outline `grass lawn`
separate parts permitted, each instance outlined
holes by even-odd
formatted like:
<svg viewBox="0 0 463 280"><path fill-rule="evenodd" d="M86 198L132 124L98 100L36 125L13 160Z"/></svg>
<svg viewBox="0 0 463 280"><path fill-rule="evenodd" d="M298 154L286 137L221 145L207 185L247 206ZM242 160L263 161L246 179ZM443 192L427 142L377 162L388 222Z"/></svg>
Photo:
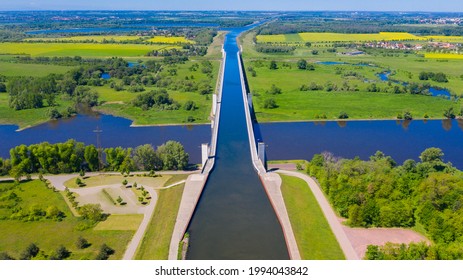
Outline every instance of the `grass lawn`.
<svg viewBox="0 0 463 280"><path fill-rule="evenodd" d="M9 76L28 76L41 77L46 76L53 73L58 74L63 74L73 68L69 66L65 66L42 64L30 64L18 63L6 62L0 61L0 75Z"/></svg>
<svg viewBox="0 0 463 280"><path fill-rule="evenodd" d="M302 259L305 260L338 260L345 259L344 255L322 212L315 198L306 183L301 179L289 176L279 175L283 178L282 191L284 199L291 223Z"/></svg>
<svg viewBox="0 0 463 280"><path fill-rule="evenodd" d="M17 125L21 128L25 128L29 126L33 126L49 121L50 119L47 113L49 109L48 107L40 108L36 109L14 110L8 106L9 98L8 93L0 93L0 124L12 124ZM68 100L57 98L58 106L55 107L60 111L64 111L67 107L72 106L72 102Z"/></svg>
<svg viewBox="0 0 463 280"><path fill-rule="evenodd" d="M137 252L135 259L150 260L168 260L170 243L177 216L184 188L184 184L181 185L167 189L158 191L158 199L154 213L141 244Z"/></svg>
<svg viewBox="0 0 463 280"><path fill-rule="evenodd" d="M154 177L148 177L133 175L126 177L119 175L105 174L107 175L92 176L81 180L86 184L84 188L92 187L108 185L120 184L122 187L122 182L127 179L128 185L132 185L136 182L139 187L146 186L155 187L155 188L164 186L167 181L173 177L173 175L165 175ZM79 188L75 182L75 178L65 181L64 185L69 188Z"/></svg>
<svg viewBox="0 0 463 280"><path fill-rule="evenodd" d="M99 223L94 229L95 230L131 230L136 231L138 228L140 224L143 219L143 215L139 214L140 215L134 214L132 215L111 215L104 221Z"/></svg>
<svg viewBox="0 0 463 280"><path fill-rule="evenodd" d="M14 185L12 182L0 182L0 196L12 191L14 191L22 200L16 205L27 211L33 206L45 209L49 206L54 205L67 216L62 221L46 220L26 222L24 221L4 219L0 220L0 252L6 252L14 258L18 258L21 252L31 243L36 243L45 254L49 255L61 245L65 246L71 253L70 259L94 259L98 253L100 247L104 242L110 247L115 250L115 254L110 257L110 259L121 259L128 243L131 239L135 231L131 229L127 229L120 228L116 230L111 230L107 228L101 230L89 229L80 231L75 228L80 223L79 218L74 217L66 204L62 195L47 188L42 182L35 180L36 181L24 182L10 190L7 190ZM87 248L83 249L78 249L75 244L79 236L85 237L91 245ZM1 215L5 217L10 215L2 208Z"/></svg>

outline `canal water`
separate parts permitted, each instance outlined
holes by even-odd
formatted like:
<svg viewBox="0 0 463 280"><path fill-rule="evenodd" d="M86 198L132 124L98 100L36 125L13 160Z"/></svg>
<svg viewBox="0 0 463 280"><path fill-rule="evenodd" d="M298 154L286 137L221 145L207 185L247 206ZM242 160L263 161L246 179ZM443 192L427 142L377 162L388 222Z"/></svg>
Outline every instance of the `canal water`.
<svg viewBox="0 0 463 280"><path fill-rule="evenodd" d="M235 37L243 30L231 30L226 37L225 48L227 54L223 85L220 123L218 135L217 152L214 169L210 175L191 222L188 231L190 235L190 245L187 256L188 259L288 259L289 257L282 229L256 172L253 167L251 159L240 80L237 55L238 49Z"/></svg>

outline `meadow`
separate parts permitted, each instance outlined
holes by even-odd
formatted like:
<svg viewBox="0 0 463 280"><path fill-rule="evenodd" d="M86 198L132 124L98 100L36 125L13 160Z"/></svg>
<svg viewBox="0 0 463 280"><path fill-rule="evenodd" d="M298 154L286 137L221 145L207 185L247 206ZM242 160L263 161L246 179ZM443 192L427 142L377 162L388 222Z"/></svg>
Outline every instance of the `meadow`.
<svg viewBox="0 0 463 280"><path fill-rule="evenodd" d="M133 120L134 125L173 124L190 124L193 117L195 123L208 123L212 104L212 99L211 95L202 95L195 91L190 92L175 90L168 90L169 96L175 101L179 102L181 109L173 111L150 109L145 111L138 107L133 106L131 102L139 93L133 93L126 90L121 91L117 91L106 85L102 87L94 87L100 96L100 100L104 103L96 108L99 111L108 114L119 116ZM195 82L205 81L208 76L200 71L190 71L189 68L197 62L189 61L176 66L177 73L173 78L178 81L183 80L188 76L191 81L191 76ZM210 81L210 86L215 89L218 72L221 64L217 61L211 61L213 68L212 73L213 77ZM188 111L183 109L183 105L188 101L193 101L196 105L197 109ZM158 75L165 75L169 70L165 69ZM146 92L155 89L154 87L146 87Z"/></svg>
<svg viewBox="0 0 463 280"><path fill-rule="evenodd" d="M41 124L50 120L48 113L49 107L39 108L35 109L15 110L9 107L8 103L9 98L8 93L0 93L0 124L11 124L18 125L22 129L33 126ZM72 101L61 98L57 100L57 104L56 109L59 111L63 111L68 107L72 106Z"/></svg>
<svg viewBox="0 0 463 280"><path fill-rule="evenodd" d="M337 119L341 112L346 112L350 119L394 119L399 114L409 111L414 118L422 118L426 115L430 118L442 118L444 110L452 106L458 112L461 102L456 102L435 97L420 95L367 92L366 88L373 82L365 83L362 79L374 80L378 87L388 86L387 82L381 82L376 74L381 69L349 65L338 66L334 65L315 65L315 71L298 70L295 63L285 62L288 67L282 67L276 70L270 70L265 63L259 68L260 63L255 61L249 61L246 65L253 67L257 77L247 74L258 120L263 122L272 121L309 120L319 119L317 116L325 115L327 119ZM315 91L301 91L300 86L314 82L324 87L329 83L342 87L345 81L352 90L346 91L328 91L324 89ZM343 73L358 72L363 76L360 80L353 77L345 77L335 73L341 69ZM275 100L278 107L273 109L264 108L264 101L271 98ZM272 84L281 89L282 93L273 95L268 93ZM397 76L406 74L401 72ZM359 90L354 92L353 88Z"/></svg>
<svg viewBox="0 0 463 280"><path fill-rule="evenodd" d="M285 203L301 257L302 260L341 260L345 259L344 255L324 215L319 206L317 201L311 191L306 182L301 179L295 177L280 175L283 181L282 186L282 192Z"/></svg>
<svg viewBox="0 0 463 280"><path fill-rule="evenodd" d="M445 88L459 97L463 94L463 69L459 60L446 58L456 58L456 55L439 54L432 59L428 55L389 51L380 49L359 55L342 55L353 50L346 47L337 47L335 52L328 51L333 48L333 43L325 42L333 33L317 37L310 47L295 44L296 48L293 53L261 53L256 51L252 39L255 33L250 32L240 38L244 49L243 56L258 121L288 121L315 120L322 116L328 119L337 119L341 112L347 112L349 119L393 119L409 110L414 118L443 118L443 112L451 106L458 113L463 105L461 101L451 101L429 96L391 93L391 89L395 84L379 80L378 74L388 70L392 73L390 78L409 83L428 83L432 86ZM441 83L430 80L426 81L419 80L419 74L424 71L444 72L448 79L448 83ZM315 66L313 71L299 70L296 63L302 58L309 64ZM314 91L301 91L300 86L315 83L324 89ZM383 90L388 89L389 93L368 92L368 87L373 83ZM272 109L264 108L264 102L272 98L278 107ZM268 94L272 84L281 89L281 94ZM345 34L339 34L331 40L353 39ZM327 84L334 84L339 90L326 91ZM275 61L278 69L274 70L269 69L270 61ZM387 35L391 38L398 38L396 33L379 33L383 36ZM296 41L299 34L285 34L293 38L284 39ZM334 65L323 65L322 62L343 63ZM318 50L314 55L313 50ZM407 38L405 34L401 38Z"/></svg>
<svg viewBox="0 0 463 280"><path fill-rule="evenodd" d="M70 70L73 67L65 66L54 65L42 64L30 64L10 62L0 61L0 75L9 76L26 76L41 77L46 76L50 74L63 74Z"/></svg>

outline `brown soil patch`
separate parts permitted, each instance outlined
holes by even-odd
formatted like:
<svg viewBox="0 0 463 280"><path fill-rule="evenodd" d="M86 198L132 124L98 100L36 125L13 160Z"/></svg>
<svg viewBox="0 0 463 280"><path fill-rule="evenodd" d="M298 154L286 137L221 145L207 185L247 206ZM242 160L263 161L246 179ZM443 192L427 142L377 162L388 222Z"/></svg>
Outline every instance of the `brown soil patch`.
<svg viewBox="0 0 463 280"><path fill-rule="evenodd" d="M429 243L428 239L420 234L414 231L409 229L391 228L371 228L367 229L363 228L352 228L345 226L342 227L351 243L359 258L363 259L365 255L368 245L383 245L388 242L395 243L404 243L408 244L413 242L417 243L418 242L425 241Z"/></svg>

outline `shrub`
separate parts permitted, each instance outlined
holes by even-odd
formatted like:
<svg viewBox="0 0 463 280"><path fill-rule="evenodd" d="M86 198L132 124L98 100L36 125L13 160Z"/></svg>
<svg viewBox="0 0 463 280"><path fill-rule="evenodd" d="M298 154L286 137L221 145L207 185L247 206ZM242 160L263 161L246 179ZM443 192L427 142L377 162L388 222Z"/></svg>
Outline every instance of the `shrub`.
<svg viewBox="0 0 463 280"><path fill-rule="evenodd" d="M81 235L77 240L75 244L78 249L84 249L90 246L89 242L84 238Z"/></svg>
<svg viewBox="0 0 463 280"><path fill-rule="evenodd" d="M338 119L348 119L349 117L347 113L345 112L341 112L338 117Z"/></svg>
<svg viewBox="0 0 463 280"><path fill-rule="evenodd" d="M271 98L270 99L266 99L264 102L263 107L266 109L273 109L278 107L278 106L275 100Z"/></svg>

